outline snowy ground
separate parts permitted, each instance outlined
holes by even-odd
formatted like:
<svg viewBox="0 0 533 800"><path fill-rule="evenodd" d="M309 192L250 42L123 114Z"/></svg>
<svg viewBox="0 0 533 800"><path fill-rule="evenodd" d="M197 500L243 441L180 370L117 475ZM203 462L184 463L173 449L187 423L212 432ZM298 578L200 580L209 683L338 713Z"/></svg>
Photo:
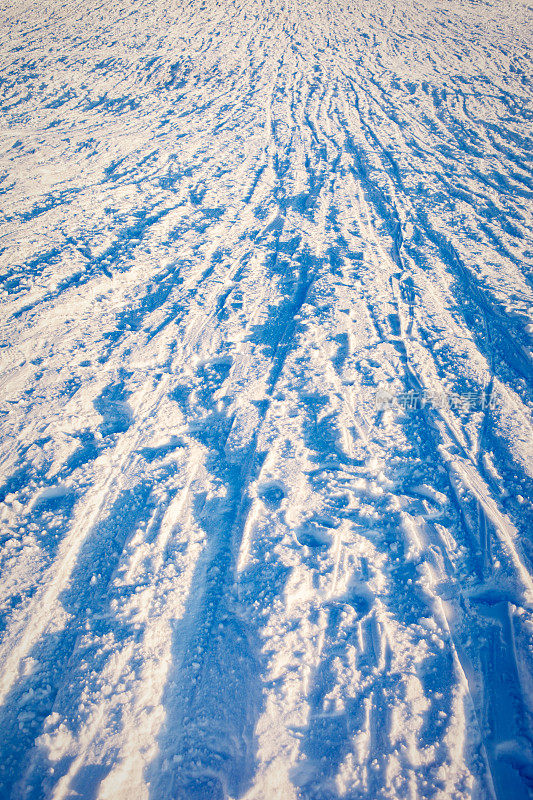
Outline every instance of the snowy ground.
<svg viewBox="0 0 533 800"><path fill-rule="evenodd" d="M0 273L1 289L0 500L0 797L63 800L370 800L401 798L525 800L533 788L532 538L533 522L533 268L532 8L520 0L193 0L95 0L3 3L0 9Z"/></svg>

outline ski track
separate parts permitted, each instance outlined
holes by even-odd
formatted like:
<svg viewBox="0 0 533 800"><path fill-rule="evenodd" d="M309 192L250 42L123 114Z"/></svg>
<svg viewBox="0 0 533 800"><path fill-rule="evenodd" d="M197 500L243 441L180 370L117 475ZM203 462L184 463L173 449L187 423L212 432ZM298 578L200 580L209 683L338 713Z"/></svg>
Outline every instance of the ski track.
<svg viewBox="0 0 533 800"><path fill-rule="evenodd" d="M169 2L141 0L36 5L20 0L0 7L0 291L0 426L0 797L69 800L334 800L423 799L526 800L533 788L532 672L533 388L533 268L532 8L520 0L376 0ZM490 405L379 409L375 396L383 389L490 398Z"/></svg>

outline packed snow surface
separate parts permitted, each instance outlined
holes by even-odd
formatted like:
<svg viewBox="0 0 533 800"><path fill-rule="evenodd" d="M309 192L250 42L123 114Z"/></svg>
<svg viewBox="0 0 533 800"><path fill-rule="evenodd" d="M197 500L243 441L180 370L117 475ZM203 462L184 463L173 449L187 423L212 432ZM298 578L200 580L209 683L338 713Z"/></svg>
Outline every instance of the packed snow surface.
<svg viewBox="0 0 533 800"><path fill-rule="evenodd" d="M532 77L533 10L526 0L82 0L3 0L0 10L0 274L1 302L0 487L0 798L8 800L421 800L526 800L533 788L533 546L533 140Z"/></svg>

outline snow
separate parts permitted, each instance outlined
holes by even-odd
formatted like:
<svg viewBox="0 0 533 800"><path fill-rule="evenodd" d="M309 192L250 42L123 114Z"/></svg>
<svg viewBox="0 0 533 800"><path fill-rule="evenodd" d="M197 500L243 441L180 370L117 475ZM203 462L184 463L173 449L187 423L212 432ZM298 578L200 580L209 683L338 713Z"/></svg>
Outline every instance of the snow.
<svg viewBox="0 0 533 800"><path fill-rule="evenodd" d="M16 800L526 800L533 789L533 548L533 223L531 7L521 0L278 0L148 0L29 3L11 0L0 6L0 797Z"/></svg>

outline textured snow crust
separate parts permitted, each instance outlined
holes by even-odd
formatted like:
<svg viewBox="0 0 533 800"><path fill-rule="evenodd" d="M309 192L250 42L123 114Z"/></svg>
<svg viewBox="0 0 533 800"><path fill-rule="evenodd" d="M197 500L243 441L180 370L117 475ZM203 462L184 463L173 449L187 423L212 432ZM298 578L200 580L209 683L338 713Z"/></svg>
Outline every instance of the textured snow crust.
<svg viewBox="0 0 533 800"><path fill-rule="evenodd" d="M0 6L0 798L23 800L526 800L533 790L532 558L533 502L533 218L532 59L533 9L521 0L192 0L93 0L39 3L17 0Z"/></svg>

